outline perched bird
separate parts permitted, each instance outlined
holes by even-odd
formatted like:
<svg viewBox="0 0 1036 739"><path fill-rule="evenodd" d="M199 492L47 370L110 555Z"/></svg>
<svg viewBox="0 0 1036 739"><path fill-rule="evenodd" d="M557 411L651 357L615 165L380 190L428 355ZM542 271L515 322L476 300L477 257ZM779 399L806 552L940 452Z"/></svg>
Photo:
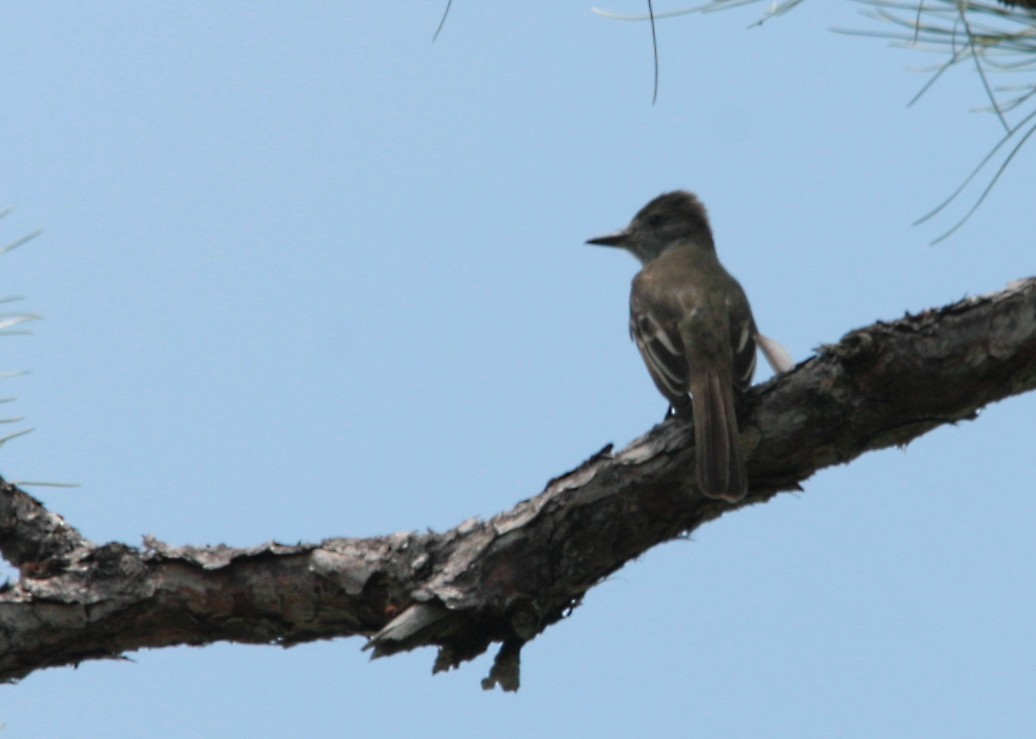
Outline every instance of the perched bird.
<svg viewBox="0 0 1036 739"><path fill-rule="evenodd" d="M613 234L590 239L586 243L625 248L642 263L643 268L633 279L630 301L630 331L657 389L669 400L671 412L685 417L693 414L698 484L705 496L736 502L746 495L748 483L738 429L737 406L741 395L749 388L755 367L757 341L777 373L789 368L793 362L780 345L759 335L744 291L718 260L705 208L692 193L677 191L658 196L641 209L625 229Z"/></svg>

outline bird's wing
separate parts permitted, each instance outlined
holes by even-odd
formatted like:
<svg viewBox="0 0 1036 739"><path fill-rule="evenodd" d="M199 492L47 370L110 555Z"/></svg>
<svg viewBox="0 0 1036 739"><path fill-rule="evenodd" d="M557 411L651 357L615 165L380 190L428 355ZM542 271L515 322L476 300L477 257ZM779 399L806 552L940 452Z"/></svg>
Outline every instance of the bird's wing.
<svg viewBox="0 0 1036 739"><path fill-rule="evenodd" d="M756 352L755 329L750 310L745 300L743 309L730 314L730 324L729 328L732 359L732 377L733 385L737 393L742 394L749 389L756 365Z"/></svg>
<svg viewBox="0 0 1036 739"><path fill-rule="evenodd" d="M689 405L688 395L689 389L688 366L682 338L676 321L661 317L651 311L649 306L635 295L631 298L630 333L638 348L653 380L661 393L669 400L677 412L685 411Z"/></svg>

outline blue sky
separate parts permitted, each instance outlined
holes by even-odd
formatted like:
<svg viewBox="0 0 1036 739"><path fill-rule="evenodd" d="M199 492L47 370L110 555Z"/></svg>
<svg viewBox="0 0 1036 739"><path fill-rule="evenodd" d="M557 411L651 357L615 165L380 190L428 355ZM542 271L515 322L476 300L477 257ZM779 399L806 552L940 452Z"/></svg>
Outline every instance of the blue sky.
<svg viewBox="0 0 1036 739"><path fill-rule="evenodd" d="M762 331L782 341L798 360L857 326L988 292L1032 273L1032 147L1017 158L990 199L949 242L928 246L971 201L923 228L909 225L950 193L1000 136L971 71L953 71L911 108L906 107L940 57L889 48L882 41L830 33L832 27L876 28L853 3L805 3L789 15L749 29L766 5L660 23L661 94L652 107L649 27L599 18L578 2L541 8L458 1L434 45L442 3L111 3L8 3L0 27L0 203L18 208L0 223L0 243L42 226L33 244L4 256L0 295L25 295L24 308L44 315L30 336L4 339L4 369L32 371L4 385L35 432L0 449L5 478L79 483L76 489L31 489L93 540L138 543L145 533L174 544L290 542L450 526L509 508L610 441L622 446L657 422L665 409L626 333L627 292L636 264L629 256L584 246L584 239L623 225L646 200L674 187L695 190L709 207L721 257L746 288ZM592 591L581 608L525 648L519 694L483 693L488 657L433 679L431 650L370 663L358 638L281 649L225 645L140 652L123 661L42 672L0 692L4 736L431 736L766 737L1024 736L1032 727L1036 666L1030 616L1034 608L1033 396L998 403L971 422L818 474L798 493L726 517L644 556ZM609 10L639 13L643 3L616 2Z"/></svg>

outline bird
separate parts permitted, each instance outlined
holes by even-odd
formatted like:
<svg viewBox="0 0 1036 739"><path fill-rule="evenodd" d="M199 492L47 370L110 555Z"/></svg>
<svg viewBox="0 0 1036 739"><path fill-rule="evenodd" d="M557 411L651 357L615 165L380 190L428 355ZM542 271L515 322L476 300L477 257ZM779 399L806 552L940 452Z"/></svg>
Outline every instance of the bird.
<svg viewBox="0 0 1036 739"><path fill-rule="evenodd" d="M757 344L777 373L792 366L790 356L778 343L759 334L745 291L718 259L706 209L694 194L682 190L661 194L642 208L624 230L587 240L588 244L617 247L627 250L643 265L631 283L629 331L657 388L670 404L668 415L693 418L698 488L707 497L735 503L746 497L748 482L738 423L738 405L749 387L755 369Z"/></svg>

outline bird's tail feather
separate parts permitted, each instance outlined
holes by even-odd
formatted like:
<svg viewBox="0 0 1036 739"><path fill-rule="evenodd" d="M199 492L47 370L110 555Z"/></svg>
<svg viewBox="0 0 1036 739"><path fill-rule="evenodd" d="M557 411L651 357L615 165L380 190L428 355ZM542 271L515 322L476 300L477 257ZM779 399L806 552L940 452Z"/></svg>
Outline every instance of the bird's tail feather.
<svg viewBox="0 0 1036 739"><path fill-rule="evenodd" d="M747 493L747 477L742 454L733 395L733 387L728 377L725 382L718 373L710 372L692 382L692 388L698 482L704 494L708 497L735 502L740 501Z"/></svg>
<svg viewBox="0 0 1036 739"><path fill-rule="evenodd" d="M757 333L754 338L758 346L776 375L794 368L795 363L788 351L778 342L761 334Z"/></svg>

